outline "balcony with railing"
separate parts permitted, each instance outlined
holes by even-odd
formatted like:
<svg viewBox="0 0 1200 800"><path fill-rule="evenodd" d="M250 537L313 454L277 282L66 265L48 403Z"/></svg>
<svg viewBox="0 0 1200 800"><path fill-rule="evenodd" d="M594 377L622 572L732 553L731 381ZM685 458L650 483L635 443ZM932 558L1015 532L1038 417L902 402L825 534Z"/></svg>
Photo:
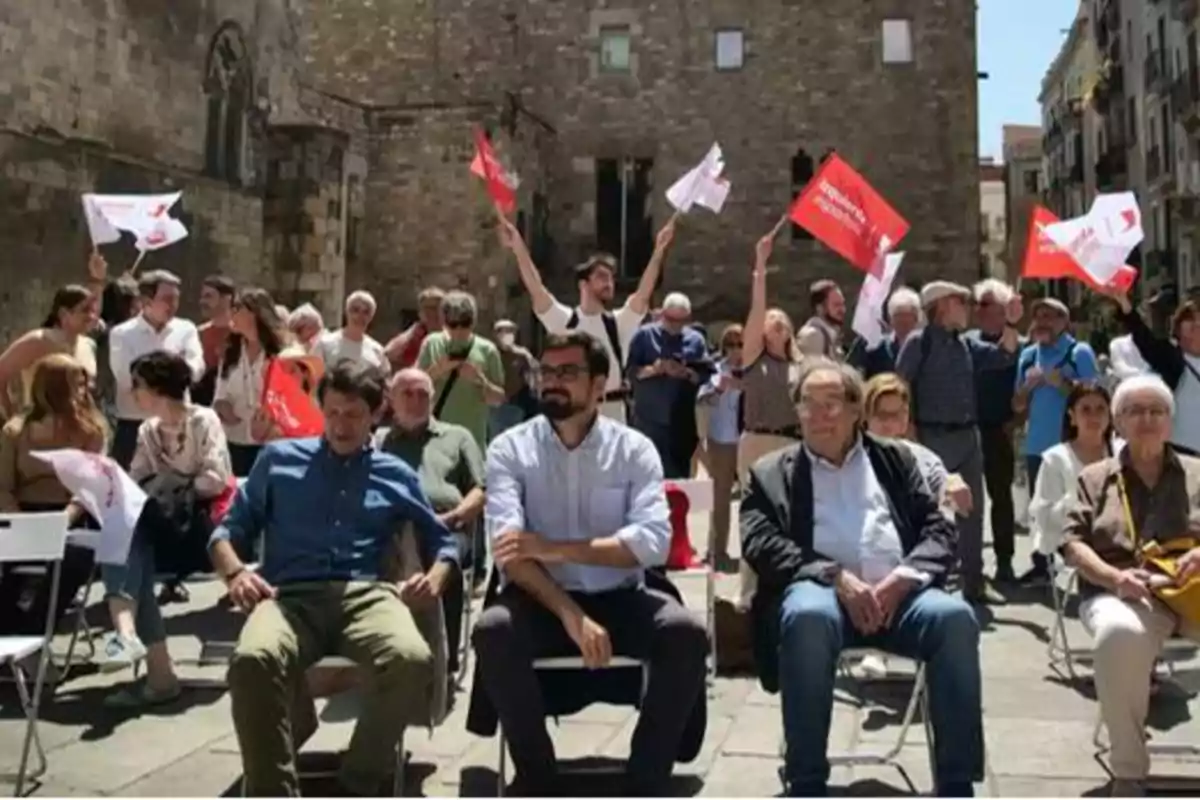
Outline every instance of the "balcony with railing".
<svg viewBox="0 0 1200 800"><path fill-rule="evenodd" d="M1193 69L1187 69L1172 83L1170 96L1172 112L1176 119L1182 124L1189 134L1200 132L1200 71Z"/></svg>
<svg viewBox="0 0 1200 800"><path fill-rule="evenodd" d="M1081 162L1077 162L1070 167L1065 181L1070 185L1082 185L1084 181L1084 177L1083 166Z"/></svg>
<svg viewBox="0 0 1200 800"><path fill-rule="evenodd" d="M1162 153L1159 147L1155 146L1145 150L1145 166L1146 180L1151 182L1155 181L1163 175L1163 164Z"/></svg>
<svg viewBox="0 0 1200 800"><path fill-rule="evenodd" d="M1110 144L1100 155L1095 165L1097 189L1101 191L1109 191L1122 190L1126 188L1128 172L1128 157L1124 142L1115 142Z"/></svg>
<svg viewBox="0 0 1200 800"><path fill-rule="evenodd" d="M1149 94L1161 94L1166 92L1169 84L1169 73L1165 57L1165 50L1154 50L1146 57L1143 68L1144 84L1145 91Z"/></svg>
<svg viewBox="0 0 1200 800"><path fill-rule="evenodd" d="M1115 98L1119 102L1123 99L1125 87L1123 67L1119 59L1111 59L1106 61L1100 69L1100 74L1093 90L1092 101L1096 111L1102 114L1107 113L1111 100Z"/></svg>

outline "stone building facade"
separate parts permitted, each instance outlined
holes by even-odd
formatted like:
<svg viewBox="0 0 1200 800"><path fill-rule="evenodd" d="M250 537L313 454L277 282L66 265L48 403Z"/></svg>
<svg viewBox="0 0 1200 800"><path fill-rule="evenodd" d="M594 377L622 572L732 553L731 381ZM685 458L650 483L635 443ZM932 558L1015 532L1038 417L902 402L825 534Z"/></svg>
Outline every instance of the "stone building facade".
<svg viewBox="0 0 1200 800"><path fill-rule="evenodd" d="M0 288L5 338L38 322L54 288L81 275L89 244L78 193L183 189L181 215L193 233L187 241L145 260L181 273L192 298L203 275L217 271L270 288L287 305L312 299L335 325L346 291L367 286L380 300L378 335L387 336L415 312L415 292L427 284L464 287L478 296L485 321L503 314L533 325L514 267L495 239L493 212L469 168L473 127L483 126L521 177L519 218L548 282L565 300L574 295L569 266L598 247L622 254L626 286L632 286L649 256L655 230L671 215L663 191L717 140L723 146L734 191L721 217L698 211L683 221L664 281L690 294L700 319L738 318L746 311L753 241L772 226L827 152L837 150L911 221L903 279L914 284L937 277L971 281L980 271L974 4L885 0L865 4L716 0L655 4L623 0L448 0L434 4L405 0L109 0L64 0L6 5L0 12L0 242L19 280ZM780 239L770 290L777 302L802 317L808 282L826 274L856 285L859 275L800 230L788 230ZM117 268L134 255L128 243L104 250Z"/></svg>

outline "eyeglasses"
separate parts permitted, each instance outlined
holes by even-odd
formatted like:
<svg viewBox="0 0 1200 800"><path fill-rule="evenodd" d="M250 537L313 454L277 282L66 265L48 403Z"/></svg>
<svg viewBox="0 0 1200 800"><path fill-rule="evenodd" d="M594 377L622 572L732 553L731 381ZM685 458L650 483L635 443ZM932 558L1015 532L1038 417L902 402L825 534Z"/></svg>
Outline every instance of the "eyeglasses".
<svg viewBox="0 0 1200 800"><path fill-rule="evenodd" d="M473 320L446 320L445 324L448 329L470 329L473 325Z"/></svg>
<svg viewBox="0 0 1200 800"><path fill-rule="evenodd" d="M535 371L536 375L543 380L560 380L566 382L571 382L577 380L581 375L585 374L586 367L578 364L566 364L560 366L540 365Z"/></svg>
<svg viewBox="0 0 1200 800"><path fill-rule="evenodd" d="M1160 421L1165 419L1171 415L1167 408L1160 406L1132 406L1125 409L1121 412L1121 416L1125 416L1133 418L1148 418L1155 421Z"/></svg>
<svg viewBox="0 0 1200 800"><path fill-rule="evenodd" d="M819 414L823 416L838 416L846 409L847 403L845 399L820 399L809 397L801 397L797 405L801 413L808 415Z"/></svg>

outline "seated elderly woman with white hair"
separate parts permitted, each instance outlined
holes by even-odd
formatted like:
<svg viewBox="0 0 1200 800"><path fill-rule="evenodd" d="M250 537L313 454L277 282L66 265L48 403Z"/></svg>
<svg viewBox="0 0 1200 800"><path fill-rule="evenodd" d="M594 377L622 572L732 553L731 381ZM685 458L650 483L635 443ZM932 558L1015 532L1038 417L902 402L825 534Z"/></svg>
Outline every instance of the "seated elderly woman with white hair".
<svg viewBox="0 0 1200 800"><path fill-rule="evenodd" d="M1064 531L1062 554L1081 576L1081 620L1094 638L1095 680L1102 718L1110 737L1114 796L1141 795L1150 768L1145 731L1152 671L1166 641L1174 634L1200 640L1200 628L1194 620L1182 619L1158 598L1159 586L1144 567L1145 545L1200 536L1200 459L1177 453L1169 443L1174 402L1172 390L1156 375L1130 377L1117 388L1113 398L1113 414L1117 431L1126 442L1114 455L1084 467L1079 478L1077 502L1068 513ZM1179 582L1184 583L1200 573L1199 546L1178 558Z"/></svg>
<svg viewBox="0 0 1200 800"><path fill-rule="evenodd" d="M328 371L339 362L347 359L379 368L386 373L390 373L390 363L386 357L383 345L366 333L376 313L377 305L372 295L366 291L358 290L349 295L345 304L345 320L341 329L324 334L312 349L313 354L322 358Z"/></svg>

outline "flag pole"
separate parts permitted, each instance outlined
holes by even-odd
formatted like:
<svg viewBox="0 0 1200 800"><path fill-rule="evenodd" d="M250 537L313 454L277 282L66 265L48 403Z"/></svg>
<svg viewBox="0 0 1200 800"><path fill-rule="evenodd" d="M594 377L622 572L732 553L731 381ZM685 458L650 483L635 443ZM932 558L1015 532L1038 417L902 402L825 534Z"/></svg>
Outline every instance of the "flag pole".
<svg viewBox="0 0 1200 800"><path fill-rule="evenodd" d="M145 250L139 250L139 254L128 271L129 275L135 274L147 251Z"/></svg>
<svg viewBox="0 0 1200 800"><path fill-rule="evenodd" d="M772 240L777 237L789 219L789 213L785 212L770 232L770 237Z"/></svg>

